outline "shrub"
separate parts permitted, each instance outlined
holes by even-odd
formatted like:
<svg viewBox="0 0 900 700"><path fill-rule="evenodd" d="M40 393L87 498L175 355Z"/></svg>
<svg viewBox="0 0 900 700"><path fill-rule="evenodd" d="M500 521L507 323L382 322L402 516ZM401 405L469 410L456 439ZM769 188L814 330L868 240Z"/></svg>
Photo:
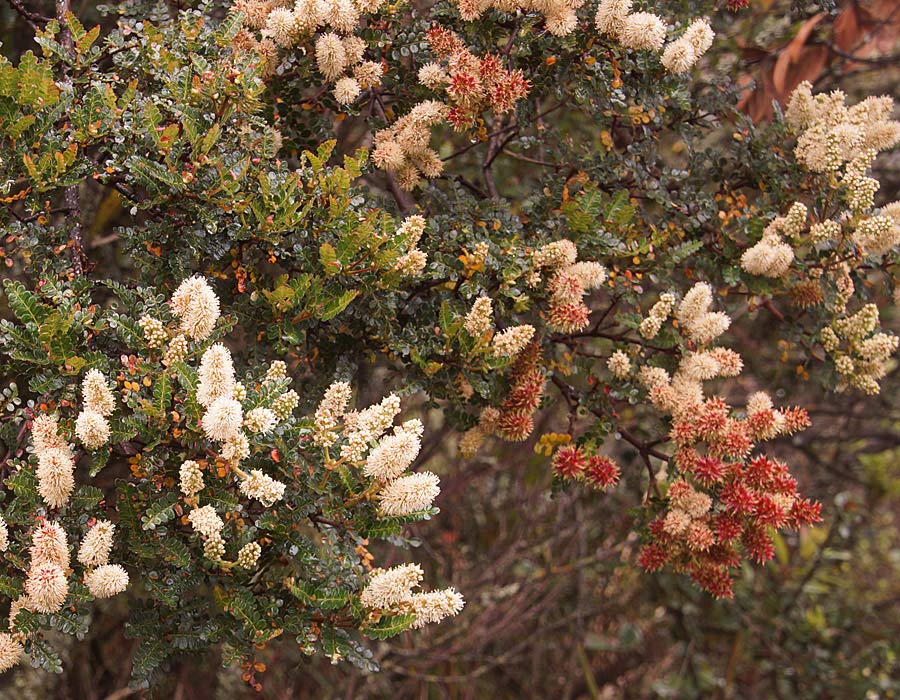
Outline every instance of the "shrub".
<svg viewBox="0 0 900 700"><path fill-rule="evenodd" d="M785 356L824 390L879 392L898 340L878 325L900 237L900 205L877 206L872 160L900 140L889 97L846 105L843 93L814 95L808 82L795 89L784 117L761 129L733 111L735 88L723 75L692 82L691 72L713 43L709 4L694 3L668 21L618 0L582 3L439 3L431 8L345 0L329 3L240 0L176 11L142 0L100 9L99 26L88 30L70 11L48 21L28 15L39 51L0 61L5 298L11 316L0 325L6 404L0 435L5 445L1 591L11 600L9 630L0 637L0 665L9 669L24 652L45 669L61 669L51 630L84 637L95 601L128 592L134 683L150 685L183 655L216 648L255 685L259 651L280 638L293 638L302 652L374 668L364 638L382 639L458 614L464 599L455 588L435 588L413 562L382 569L369 549L378 539L403 547L418 544L406 525L435 516L440 477L422 467L432 436L419 416L400 419L403 398L415 396L457 433L459 458L534 437L561 487L611 490L627 473L643 494L635 564L651 572L667 567L716 597L729 598L740 566L772 560L781 530L805 528L821 520L821 505L803 495L785 460L759 445L791 436L811 424L803 407L776 406L762 379L743 375L746 315L776 318ZM535 433L539 416L551 415L559 432Z"/></svg>

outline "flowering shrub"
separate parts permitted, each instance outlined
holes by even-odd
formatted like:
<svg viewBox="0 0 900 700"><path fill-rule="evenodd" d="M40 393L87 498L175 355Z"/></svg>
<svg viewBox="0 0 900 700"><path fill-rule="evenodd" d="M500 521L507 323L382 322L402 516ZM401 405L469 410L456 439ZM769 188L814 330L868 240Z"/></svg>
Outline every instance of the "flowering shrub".
<svg viewBox="0 0 900 700"><path fill-rule="evenodd" d="M732 598L745 563L765 564L788 535L828 518L780 450L812 423L804 407L775 406L788 382L776 367L789 361L821 391L877 393L893 367L898 338L878 325L895 285L900 206L877 203L879 183L868 173L876 156L900 141L890 98L869 98L848 107L842 92L816 96L807 82L796 88L782 120L757 128L733 111L735 89L726 79L692 80L714 45L713 26L730 21L709 3L690 3L691 15L665 19L626 0L584 2L445 2L427 8L367 1L240 0L175 11L151 1L133 0L103 9L90 30L62 4L57 19L25 14L39 49L0 60L0 130L5 319L0 324L5 396L0 592L10 601L9 628L0 634L0 669L11 669L25 654L47 670L63 667L56 631L84 638L101 599L127 600L135 684L161 682L185 654L215 650L257 688L267 645L291 639L302 654L374 668L369 639L382 640L463 612L465 591L429 579L422 564L399 561L393 548L419 545L417 523L437 515L442 470L425 462L439 446L464 461L489 454L499 443L534 440L554 487L632 496L640 542L627 566L683 574L716 598ZM764 364L744 343L771 316L783 359Z"/></svg>

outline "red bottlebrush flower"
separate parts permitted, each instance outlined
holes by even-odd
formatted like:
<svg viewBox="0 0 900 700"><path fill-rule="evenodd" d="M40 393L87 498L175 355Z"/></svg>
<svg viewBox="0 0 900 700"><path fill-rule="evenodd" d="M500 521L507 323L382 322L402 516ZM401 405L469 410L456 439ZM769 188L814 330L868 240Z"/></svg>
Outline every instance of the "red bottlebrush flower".
<svg viewBox="0 0 900 700"><path fill-rule="evenodd" d="M647 544L641 551L638 557L638 564L644 569L649 572L657 571L663 568L669 559L669 553L671 550L658 544Z"/></svg>
<svg viewBox="0 0 900 700"><path fill-rule="evenodd" d="M754 517L759 524L774 527L780 527L786 522L788 515L784 508L777 503L772 497L767 494L762 494L757 497L754 509Z"/></svg>
<svg viewBox="0 0 900 700"><path fill-rule="evenodd" d="M585 471L586 480L594 487L602 489L606 489L614 485L618 482L620 475L620 469L616 463L611 459L604 456L594 455L589 458Z"/></svg>
<svg viewBox="0 0 900 700"><path fill-rule="evenodd" d="M732 483L725 486L722 490L720 498L722 502L731 513L752 514L754 509L756 498L754 493L741 483Z"/></svg>
<svg viewBox="0 0 900 700"><path fill-rule="evenodd" d="M699 436L703 439L708 442L719 436L726 427L728 423L728 416L729 408L725 402L717 397L704 402L700 412L693 420L694 428Z"/></svg>
<svg viewBox="0 0 900 700"><path fill-rule="evenodd" d="M747 427L751 435L757 440L767 440L773 438L778 434L780 428L776 412L772 409L766 409L757 412L749 416L746 422Z"/></svg>
<svg viewBox="0 0 900 700"><path fill-rule="evenodd" d="M715 542L714 536L708 525L702 522L693 522L688 528L685 537L689 549L696 551L705 551L712 547Z"/></svg>
<svg viewBox="0 0 900 700"><path fill-rule="evenodd" d="M797 480L786 471L782 474L778 474L772 479L769 490L773 492L788 495L794 495L797 491Z"/></svg>
<svg viewBox="0 0 900 700"><path fill-rule="evenodd" d="M590 310L581 302L555 306L550 306L548 317L548 325L554 330L561 333L573 333L581 331L589 325L589 318Z"/></svg>
<svg viewBox="0 0 900 700"><path fill-rule="evenodd" d="M736 548L730 544L716 544L709 549L704 555L705 560L710 563L729 568L738 567L741 562L741 558L740 554Z"/></svg>
<svg viewBox="0 0 900 700"><path fill-rule="evenodd" d="M768 561L774 557L775 550L773 540L768 534L765 527L758 525L752 525L747 527L741 537L741 541L749 557L757 563L762 564Z"/></svg>
<svg viewBox="0 0 900 700"><path fill-rule="evenodd" d="M479 76L464 71L453 73L450 77L450 83L447 89L448 95L456 102L465 106L471 106L477 103L482 97L483 87Z"/></svg>
<svg viewBox="0 0 900 700"><path fill-rule="evenodd" d="M680 446L685 446L693 444L697 441L697 434L692 421L683 420L674 423L670 431L670 436L673 441Z"/></svg>
<svg viewBox="0 0 900 700"><path fill-rule="evenodd" d="M721 513L716 516L715 523L715 532L717 540L721 543L727 543L736 539L742 534L744 526L741 518L735 515L727 513Z"/></svg>
<svg viewBox="0 0 900 700"><path fill-rule="evenodd" d="M521 71L511 71L504 74L496 79L490 89L489 99L493 110L498 114L502 114L513 109L516 102L526 96L530 88L530 82L525 79Z"/></svg>
<svg viewBox="0 0 900 700"><path fill-rule="evenodd" d="M726 567L716 566L703 563L699 563L691 566L689 572L692 579L702 588L717 598L733 598L733 581Z"/></svg>
<svg viewBox="0 0 900 700"><path fill-rule="evenodd" d="M677 502L684 496L692 492L691 486L685 480L677 480L671 484L667 492L668 499L673 502Z"/></svg>
<svg viewBox="0 0 900 700"><path fill-rule="evenodd" d="M665 521L664 517L658 517L650 522L648 528L654 540L662 542L666 541L669 537L665 530Z"/></svg>
<svg viewBox="0 0 900 700"><path fill-rule="evenodd" d="M584 470L587 465L587 461L581 451L577 446L568 446L558 449L553 459L553 467L557 475L563 478L577 478Z"/></svg>
<svg viewBox="0 0 900 700"><path fill-rule="evenodd" d="M821 512L822 507L821 503L805 499L796 499L792 505L790 513L790 519L792 526L796 528L804 525L809 526L822 521Z"/></svg>
<svg viewBox="0 0 900 700"><path fill-rule="evenodd" d="M463 131L471 125L474 117L466 110L460 107L453 107L448 112L447 119L456 131Z"/></svg>
<svg viewBox="0 0 900 700"><path fill-rule="evenodd" d="M481 59L479 69L481 78L487 86L492 86L499 77L506 73L499 58L493 54L489 54Z"/></svg>
<svg viewBox="0 0 900 700"><path fill-rule="evenodd" d="M702 484L707 486L712 484L721 482L725 475L725 465L720 459L713 457L700 457L694 465L692 471L695 478Z"/></svg>
<svg viewBox="0 0 900 700"><path fill-rule="evenodd" d="M676 466L684 472L694 472L699 461L702 457L696 449L686 447L678 449L673 453L673 459Z"/></svg>
<svg viewBox="0 0 900 700"><path fill-rule="evenodd" d="M724 429L723 434L716 439L710 446L711 451L723 457L735 457L739 458L744 456L752 450L753 444L745 427L741 422L729 419Z"/></svg>
<svg viewBox="0 0 900 700"><path fill-rule="evenodd" d="M750 0L728 0L727 5L728 9L732 12L737 12L749 6Z"/></svg>
<svg viewBox="0 0 900 700"><path fill-rule="evenodd" d="M528 414L533 413L540 404L545 383L544 378L540 371L536 370L516 381L502 405L502 410L509 412L518 412Z"/></svg>
<svg viewBox="0 0 900 700"><path fill-rule="evenodd" d="M478 18L482 15L486 8L485 4L480 0L459 0L456 4L461 17L465 21L472 21Z"/></svg>
<svg viewBox="0 0 900 700"><path fill-rule="evenodd" d="M810 426L811 421L806 410L801 408L792 408L781 411L785 421L784 432L789 435L800 431Z"/></svg>
<svg viewBox="0 0 900 700"><path fill-rule="evenodd" d="M498 419L494 429L497 436L509 442L520 442L525 440L532 432L534 427L533 418L529 415L518 413L502 413Z"/></svg>
<svg viewBox="0 0 900 700"><path fill-rule="evenodd" d="M743 480L750 486L757 488L764 488L768 487L779 472L779 464L763 455L754 458L747 463L743 475Z"/></svg>
<svg viewBox="0 0 900 700"><path fill-rule="evenodd" d="M433 52L440 58L446 58L455 53L464 49L464 44L455 33L445 28L438 26L434 26L426 33L426 37Z"/></svg>

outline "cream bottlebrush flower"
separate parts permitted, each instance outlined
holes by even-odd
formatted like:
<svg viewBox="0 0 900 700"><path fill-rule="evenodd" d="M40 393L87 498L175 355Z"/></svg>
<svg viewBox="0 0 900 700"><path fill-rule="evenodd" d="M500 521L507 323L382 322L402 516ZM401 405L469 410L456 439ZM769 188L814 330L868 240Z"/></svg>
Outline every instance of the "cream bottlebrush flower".
<svg viewBox="0 0 900 700"><path fill-rule="evenodd" d="M495 335L492 342L492 350L495 357L514 357L518 355L531 340L534 335L535 331L534 327L528 324L509 328Z"/></svg>
<svg viewBox="0 0 900 700"><path fill-rule="evenodd" d="M298 32L302 35L307 35L311 34L320 26L324 23L323 12L324 14L324 4L318 0L297 0L294 7L295 22L297 27Z"/></svg>
<svg viewBox="0 0 900 700"><path fill-rule="evenodd" d="M38 416L33 420L31 429L34 448L35 453L39 455L51 449L67 448L65 441L60 437L57 418L54 416L43 414Z"/></svg>
<svg viewBox="0 0 900 700"><path fill-rule="evenodd" d="M632 0L602 0L599 4L595 17L595 26L601 33L617 38L621 32L625 21L632 9Z"/></svg>
<svg viewBox="0 0 900 700"><path fill-rule="evenodd" d="M240 491L248 497L258 499L265 507L270 507L277 501L282 499L286 486L282 483L270 477L259 470L251 470L249 477L243 479L240 485Z"/></svg>
<svg viewBox="0 0 900 700"><path fill-rule="evenodd" d="M708 312L693 320L685 326L687 337L692 341L701 345L707 344L724 333L731 326L731 320L729 316L721 312Z"/></svg>
<svg viewBox="0 0 900 700"><path fill-rule="evenodd" d="M327 389L314 415L314 428L313 441L320 446L330 446L337 438L336 430L339 422L346 412L351 395L351 386L345 382L334 382Z"/></svg>
<svg viewBox="0 0 900 700"><path fill-rule="evenodd" d="M249 440L243 431L238 431L228 438L222 445L220 452L221 457L226 461L236 465L249 457L251 453Z"/></svg>
<svg viewBox="0 0 900 700"><path fill-rule="evenodd" d="M427 225L426 219L419 215L411 215L405 219L397 229L395 236L405 241L408 250L413 250L419 243Z"/></svg>
<svg viewBox="0 0 900 700"><path fill-rule="evenodd" d="M294 44L299 33L295 15L292 11L284 8L275 8L268 14L262 36L270 38L275 44L281 48L290 48Z"/></svg>
<svg viewBox="0 0 900 700"><path fill-rule="evenodd" d="M609 370L616 378L623 379L627 377L631 370L631 362L627 354L619 349L612 354L607 363Z"/></svg>
<svg viewBox="0 0 900 700"><path fill-rule="evenodd" d="M113 544L113 539L115 531L115 525L108 521L98 521L86 534L80 546L77 557L78 561L89 568L100 566L108 563L109 557Z"/></svg>
<svg viewBox="0 0 900 700"><path fill-rule="evenodd" d="M392 516L402 516L417 512L431 507L435 499L440 492L438 476L430 472L422 472L400 477L390 482L379 492L378 497L381 512L385 515Z"/></svg>
<svg viewBox="0 0 900 700"><path fill-rule="evenodd" d="M691 42L682 37L677 40L667 45L660 59L661 63L667 71L673 74L680 74L689 71L694 65L699 58Z"/></svg>
<svg viewBox="0 0 900 700"><path fill-rule="evenodd" d="M155 318L145 315L137 322L143 334L149 348L160 348L168 337L162 322Z"/></svg>
<svg viewBox="0 0 900 700"><path fill-rule="evenodd" d="M28 598L28 607L38 612L45 613L55 613L61 609L68 593L68 583L63 569L52 561L31 566L25 584L25 592Z"/></svg>
<svg viewBox="0 0 900 700"><path fill-rule="evenodd" d="M126 571L120 564L105 564L91 571L85 577L85 583L93 596L99 599L109 598L126 590L129 582L129 577Z"/></svg>
<svg viewBox="0 0 900 700"><path fill-rule="evenodd" d="M252 433L265 434L273 429L277 421L276 413L271 409L262 407L258 407L247 412L244 421L245 427Z"/></svg>
<svg viewBox="0 0 900 700"><path fill-rule="evenodd" d="M354 65L358 63L362 60L367 44L365 40L360 37L351 35L346 37L342 40L346 52L348 65Z"/></svg>
<svg viewBox="0 0 900 700"><path fill-rule="evenodd" d="M93 410L88 409L80 412L76 420L75 427L75 434L86 448L92 450L96 450L106 444L110 438L111 430L110 424L104 416Z"/></svg>
<svg viewBox="0 0 900 700"><path fill-rule="evenodd" d="M204 537L208 538L218 536L224 527L224 523L212 505L205 506L192 510L188 516L188 520L192 525L193 529Z"/></svg>
<svg viewBox="0 0 900 700"><path fill-rule="evenodd" d="M412 597L412 589L418 586L423 578L423 572L419 564L402 564L386 570L374 570L368 583L360 595L360 603L367 609L384 609L402 603L410 601Z"/></svg>
<svg viewBox="0 0 900 700"><path fill-rule="evenodd" d="M203 540L203 549L205 557L214 561L218 561L221 560L225 553L225 544L220 534L217 533Z"/></svg>
<svg viewBox="0 0 900 700"><path fill-rule="evenodd" d="M448 617L457 615L463 608L465 604L463 596L453 588L414 594L409 601L412 611L416 616L416 620L412 623L411 628L418 629L428 624L437 624Z"/></svg>
<svg viewBox="0 0 900 700"><path fill-rule="evenodd" d="M451 80L449 75L440 64L432 62L421 67L418 72L418 79L421 84L430 89L437 89L448 83Z"/></svg>
<svg viewBox="0 0 900 700"><path fill-rule="evenodd" d="M578 19L577 15L573 9L569 7L563 6L559 11L545 15L545 25L548 32L553 35L559 37L566 36L572 32L578 24Z"/></svg>
<svg viewBox="0 0 900 700"><path fill-rule="evenodd" d="M353 103L361 93L361 87L358 81L352 77L343 77L336 81L333 92L336 102L341 105L347 105Z"/></svg>
<svg viewBox="0 0 900 700"><path fill-rule="evenodd" d="M164 366L168 367L179 362L183 361L187 354L188 350L188 343L187 339L183 334L179 334L170 341L162 360Z"/></svg>
<svg viewBox="0 0 900 700"><path fill-rule="evenodd" d="M170 303L176 316L181 319L180 329L187 337L202 341L210 336L220 315L220 304L217 296L206 280L201 277L195 276L183 281L173 295Z"/></svg>
<svg viewBox="0 0 900 700"><path fill-rule="evenodd" d="M261 546L255 542L249 542L239 551L236 561L237 566L248 570L256 567L259 558L261 554Z"/></svg>
<svg viewBox="0 0 900 700"><path fill-rule="evenodd" d="M476 338L480 337L489 331L493 326L493 321L492 316L493 312L491 299L487 297L479 297L473 304L464 321L464 326L467 332L472 336Z"/></svg>
<svg viewBox="0 0 900 700"><path fill-rule="evenodd" d="M382 63L378 61L364 61L353 68L353 76L363 88L369 88L377 86L381 83L381 79L384 72L384 67Z"/></svg>
<svg viewBox="0 0 900 700"><path fill-rule="evenodd" d="M115 408L115 398L107 383L106 379L99 370L91 369L86 374L82 384L83 401L86 410L94 411L102 416L109 416Z"/></svg>
<svg viewBox="0 0 900 700"><path fill-rule="evenodd" d="M707 52L712 45L715 35L707 19L696 19L689 25L682 38L688 41L692 46L698 58Z"/></svg>
<svg viewBox="0 0 900 700"><path fill-rule="evenodd" d="M273 401L272 408L276 415L277 419L281 421L286 420L299 405L299 395L293 390L289 390L282 394Z"/></svg>
<svg viewBox="0 0 900 700"><path fill-rule="evenodd" d="M318 38L315 45L317 66L322 75L329 81L334 80L343 72L347 65L346 51L340 37L334 33L325 33Z"/></svg>
<svg viewBox="0 0 900 700"><path fill-rule="evenodd" d="M404 276L408 277L412 277L420 274L424 268L427 262L427 254L420 250L414 249L399 257L395 263L394 270Z"/></svg>
<svg viewBox="0 0 900 700"><path fill-rule="evenodd" d="M584 290L594 289L599 287L608 279L608 272L606 268L598 262L590 261L581 261L573 264L564 269L564 273L569 276L574 277L580 284Z"/></svg>
<svg viewBox="0 0 900 700"><path fill-rule="evenodd" d="M181 466L179 471L180 487L181 492L187 497L192 498L196 496L205 486L202 472L197 462L193 460L186 460Z"/></svg>
<svg viewBox="0 0 900 700"><path fill-rule="evenodd" d="M274 5L273 0L235 0L232 6L234 11L243 13L243 22L244 26L257 30L262 29L265 25L266 20Z"/></svg>
<svg viewBox="0 0 900 700"><path fill-rule="evenodd" d="M344 432L347 442L341 449L341 456L352 462L361 460L364 454L371 444L381 438L401 409L400 398L391 393L378 404L369 407L360 412L348 413L344 415Z"/></svg>
<svg viewBox="0 0 900 700"><path fill-rule="evenodd" d="M742 254L740 262L743 269L750 274L775 278L780 277L788 271L794 259L794 252L791 246L783 241L777 234L765 236L757 243Z"/></svg>
<svg viewBox="0 0 900 700"><path fill-rule="evenodd" d="M353 0L329 0L324 6L323 18L325 23L329 25L336 30L344 34L351 34L360 22L360 12Z"/></svg>
<svg viewBox="0 0 900 700"><path fill-rule="evenodd" d="M3 673L19 663L24 653L24 649L21 643L15 637L8 633L0 633L0 673Z"/></svg>
<svg viewBox="0 0 900 700"><path fill-rule="evenodd" d="M393 434L382 439L378 446L371 450L362 471L366 476L387 481L397 477L412 465L418 455L421 448L420 433L416 430L409 430L398 426ZM420 422L416 421L420 427Z"/></svg>
<svg viewBox="0 0 900 700"><path fill-rule="evenodd" d="M554 268L566 266L574 264L577 258L577 247L573 242L567 239L562 239L545 245L538 249L533 254L532 259L534 266L540 268L545 267Z"/></svg>
<svg viewBox="0 0 900 700"><path fill-rule="evenodd" d="M224 442L239 432L243 419L243 412L240 403L234 399L223 396L217 399L210 405L208 410L202 417L201 423L207 437L211 440L218 442Z"/></svg>
<svg viewBox="0 0 900 700"><path fill-rule="evenodd" d="M55 564L65 570L69 567L70 557L67 537L64 530L56 523L45 521L32 533L32 544L29 550L32 566L47 563Z"/></svg>
<svg viewBox="0 0 900 700"><path fill-rule="evenodd" d="M680 324L686 325L694 319L707 312L713 298L712 288L706 282L698 282L686 293L676 313L676 317Z"/></svg>
<svg viewBox="0 0 900 700"><path fill-rule="evenodd" d="M9 536L8 527L5 521L1 515L0 518L0 552L3 552L7 551L9 543Z"/></svg>
<svg viewBox="0 0 900 700"><path fill-rule="evenodd" d="M38 490L42 498L47 505L54 508L59 508L67 503L74 488L74 461L68 446L61 447L49 449L40 454L36 474L38 481Z"/></svg>
<svg viewBox="0 0 900 700"><path fill-rule="evenodd" d="M637 12L625 18L618 36L619 40L625 47L637 50L659 50L664 42L667 29L665 23L655 14L644 12Z"/></svg>
<svg viewBox="0 0 900 700"><path fill-rule="evenodd" d="M230 352L224 345L217 343L208 348L203 354L198 371L197 402L207 408L217 399L221 397L232 397L235 386L235 377L232 357Z"/></svg>
<svg viewBox="0 0 900 700"><path fill-rule="evenodd" d="M283 380L287 378L287 366L285 362L281 360L275 360L270 365L267 370L263 383L265 386Z"/></svg>

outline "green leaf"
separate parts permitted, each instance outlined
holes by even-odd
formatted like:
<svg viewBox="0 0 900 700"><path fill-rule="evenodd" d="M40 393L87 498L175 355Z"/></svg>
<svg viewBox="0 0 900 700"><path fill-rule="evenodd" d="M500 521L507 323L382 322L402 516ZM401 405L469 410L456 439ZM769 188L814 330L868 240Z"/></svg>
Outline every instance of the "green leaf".
<svg viewBox="0 0 900 700"><path fill-rule="evenodd" d="M152 530L175 517L174 506L178 499L177 495L171 492L165 494L159 499L151 502L141 520L143 530Z"/></svg>
<svg viewBox="0 0 900 700"><path fill-rule="evenodd" d="M320 262L325 271L326 275L331 275L339 273L342 269L342 265L337 256L336 250L331 244L323 243L319 249L319 256Z"/></svg>
<svg viewBox="0 0 900 700"><path fill-rule="evenodd" d="M172 399L173 381L169 374L165 373L158 376L153 388L153 398L152 411L154 415L161 419L165 418Z"/></svg>
<svg viewBox="0 0 900 700"><path fill-rule="evenodd" d="M359 290L348 290L339 296L334 298L325 304L316 315L320 320L325 321L330 320L344 311L347 307L356 297L359 293Z"/></svg>
<svg viewBox="0 0 900 700"><path fill-rule="evenodd" d="M415 622L416 615L412 613L408 613L386 618L382 618L377 624L363 629L363 634L368 637L375 639L386 639L394 636L408 629L413 622Z"/></svg>
<svg viewBox="0 0 900 700"><path fill-rule="evenodd" d="M72 512L82 512L93 508L101 502L104 497L103 493L99 488L92 486L81 486L72 497L69 506Z"/></svg>
<svg viewBox="0 0 900 700"><path fill-rule="evenodd" d="M5 279L3 285L11 309L20 322L37 326L45 321L52 311L49 307L41 303L35 295L26 289L22 283L11 279Z"/></svg>

